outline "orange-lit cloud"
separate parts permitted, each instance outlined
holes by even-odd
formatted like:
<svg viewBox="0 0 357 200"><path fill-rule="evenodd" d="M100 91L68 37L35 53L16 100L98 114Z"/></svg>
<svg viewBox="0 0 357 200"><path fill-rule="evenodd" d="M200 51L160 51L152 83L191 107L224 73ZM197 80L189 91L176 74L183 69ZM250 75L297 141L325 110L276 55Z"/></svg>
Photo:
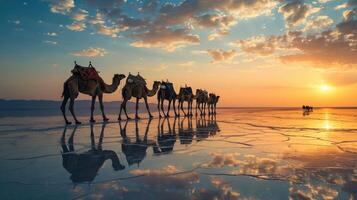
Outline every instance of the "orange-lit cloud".
<svg viewBox="0 0 357 200"><path fill-rule="evenodd" d="M210 49L206 52L211 56L213 60L212 59L211 63L216 63L221 62L228 61L235 57L237 54L238 53L234 50L230 50L226 51L221 49Z"/></svg>
<svg viewBox="0 0 357 200"><path fill-rule="evenodd" d="M102 48L98 48L90 47L90 48L72 52L71 55L81 57L94 57L103 56L107 54L107 51L106 50Z"/></svg>

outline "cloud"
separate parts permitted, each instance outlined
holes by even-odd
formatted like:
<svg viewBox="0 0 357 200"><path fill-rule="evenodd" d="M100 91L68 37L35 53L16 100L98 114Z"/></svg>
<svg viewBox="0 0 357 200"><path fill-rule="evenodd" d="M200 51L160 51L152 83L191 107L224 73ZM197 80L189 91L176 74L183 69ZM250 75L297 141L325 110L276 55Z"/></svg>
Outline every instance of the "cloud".
<svg viewBox="0 0 357 200"><path fill-rule="evenodd" d="M314 66L324 68L341 66L356 67L357 63L356 51L357 51L357 20L350 20L338 24L332 29L327 30L317 34L305 34L301 31L289 32L283 35L277 36L259 36L253 37L243 40L239 40L233 43L240 47L243 52L254 55L263 55L267 56L274 55L281 61L284 63L299 62L303 62L311 64ZM311 25L322 25L317 23ZM279 50L285 50L283 51L277 51Z"/></svg>
<svg viewBox="0 0 357 200"><path fill-rule="evenodd" d="M261 36L255 36L242 40L237 40L231 44L240 47L243 52L251 54L255 54L265 56L273 54L278 47L279 38L273 36L269 37Z"/></svg>
<svg viewBox="0 0 357 200"><path fill-rule="evenodd" d="M57 33L53 32L52 32L47 32L46 35L49 36L54 36L52 37L57 36Z"/></svg>
<svg viewBox="0 0 357 200"><path fill-rule="evenodd" d="M206 52L211 56L213 60L212 59L211 63L217 63L231 60L232 59L237 55L237 52L235 50L231 50L225 51L221 49L210 49Z"/></svg>
<svg viewBox="0 0 357 200"><path fill-rule="evenodd" d="M105 23L106 23L104 19L104 15L100 13L97 13L95 17L89 20L89 23L92 24L96 32L96 33L113 37L117 37L117 33L124 31L128 29L128 27L124 26L119 27L118 25L107 26Z"/></svg>
<svg viewBox="0 0 357 200"><path fill-rule="evenodd" d="M134 47L149 48L153 47L157 48L161 48L169 52L176 50L178 48L186 46L190 44L198 44L200 41L199 36L188 33L187 29L172 29L164 27L152 27L149 31L141 33L135 33L130 36L138 41L136 41L129 44Z"/></svg>
<svg viewBox="0 0 357 200"><path fill-rule="evenodd" d="M55 41L46 40L42 42L44 42L44 43L53 45L57 45L59 43Z"/></svg>
<svg viewBox="0 0 357 200"><path fill-rule="evenodd" d="M88 11L81 9L80 9L72 14L72 19L76 21L82 21L86 19L88 15Z"/></svg>
<svg viewBox="0 0 357 200"><path fill-rule="evenodd" d="M76 21L66 27L71 30L76 31L81 31L85 29L87 24L91 24L96 33L113 37L117 37L120 32L127 31L129 37L134 40L131 45L135 47L156 48L160 48L171 52L181 47L200 43L200 38L192 32L197 28L204 29L211 29L208 38L211 41L229 34L229 29L236 24L238 20L251 18L263 15L270 15L273 9L278 4L278 0L239 0L235 1L229 0L216 1L198 0L185 0L180 3L174 4L167 3L161 4L154 2L145 3L131 2L130 6L139 6L135 9L142 15L131 16L122 8L127 2L124 0L108 0L104 1L96 0L85 0L78 5L84 5L86 10L79 8L76 12L72 11L74 7L74 1L59 1L49 0L51 11L66 14ZM90 15L94 11L96 15ZM160 41L161 37L164 41Z"/></svg>
<svg viewBox="0 0 357 200"><path fill-rule="evenodd" d="M296 48L301 51L300 53L289 55L281 56L280 58L283 62L287 63L292 62L306 62L314 64L315 66L327 68L326 67L344 66L355 67L357 66L357 59L356 55L357 49L357 21L353 21L349 21L338 24L334 30L329 30L324 32L319 35L309 35L305 37L300 35L294 38L291 44L290 43L291 47Z"/></svg>
<svg viewBox="0 0 357 200"><path fill-rule="evenodd" d="M326 16L319 16L313 19L314 20L309 20L307 21L305 26L304 31L320 31L329 28L334 22L330 17Z"/></svg>
<svg viewBox="0 0 357 200"><path fill-rule="evenodd" d="M320 8L314 7L310 5L305 4L303 0L293 0L289 1L284 5L279 8L279 12L282 13L286 22L287 27L292 28L297 26L305 22L306 18L310 15L319 11L320 11Z"/></svg>
<svg viewBox="0 0 357 200"><path fill-rule="evenodd" d="M318 0L319 3L326 3L331 1L333 0Z"/></svg>
<svg viewBox="0 0 357 200"><path fill-rule="evenodd" d="M103 56L107 54L107 51L105 49L101 48L96 48L90 47L90 48L72 52L71 55L81 57L96 57L100 56L99 57Z"/></svg>
<svg viewBox="0 0 357 200"><path fill-rule="evenodd" d="M71 10L71 9L75 7L74 0L45 0L50 3L50 8L51 12L55 13L68 14Z"/></svg>
<svg viewBox="0 0 357 200"><path fill-rule="evenodd" d="M335 7L334 9L337 10L348 8L346 7L348 6L347 3L342 3L344 4L341 4Z"/></svg>
<svg viewBox="0 0 357 200"><path fill-rule="evenodd" d="M71 24L66 26L69 30L76 31L81 31L85 30L86 26L85 23L79 22L74 22Z"/></svg>
<svg viewBox="0 0 357 200"><path fill-rule="evenodd" d="M343 16L345 21L357 20L357 8L355 8L351 10L347 10L343 12Z"/></svg>
<svg viewBox="0 0 357 200"><path fill-rule="evenodd" d="M12 23L16 25L20 25L21 23L21 21L19 20L8 20L9 23Z"/></svg>

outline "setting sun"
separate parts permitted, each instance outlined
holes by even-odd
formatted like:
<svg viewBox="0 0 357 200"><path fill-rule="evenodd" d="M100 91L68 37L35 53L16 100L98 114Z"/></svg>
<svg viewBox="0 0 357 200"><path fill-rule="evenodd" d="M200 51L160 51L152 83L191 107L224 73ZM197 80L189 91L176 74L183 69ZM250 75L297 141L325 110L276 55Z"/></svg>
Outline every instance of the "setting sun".
<svg viewBox="0 0 357 200"><path fill-rule="evenodd" d="M331 86L327 85L322 85L321 87L320 85L320 90L324 92L327 92L331 90Z"/></svg>

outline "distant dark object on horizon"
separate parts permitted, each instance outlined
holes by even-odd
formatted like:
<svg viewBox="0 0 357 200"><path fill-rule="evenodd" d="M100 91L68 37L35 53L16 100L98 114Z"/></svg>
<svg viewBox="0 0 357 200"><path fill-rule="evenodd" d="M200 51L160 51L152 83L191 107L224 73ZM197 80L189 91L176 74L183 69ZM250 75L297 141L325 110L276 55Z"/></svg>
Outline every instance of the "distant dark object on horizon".
<svg viewBox="0 0 357 200"><path fill-rule="evenodd" d="M304 111L311 112L313 111L313 107L312 106L304 105L303 104L302 108Z"/></svg>

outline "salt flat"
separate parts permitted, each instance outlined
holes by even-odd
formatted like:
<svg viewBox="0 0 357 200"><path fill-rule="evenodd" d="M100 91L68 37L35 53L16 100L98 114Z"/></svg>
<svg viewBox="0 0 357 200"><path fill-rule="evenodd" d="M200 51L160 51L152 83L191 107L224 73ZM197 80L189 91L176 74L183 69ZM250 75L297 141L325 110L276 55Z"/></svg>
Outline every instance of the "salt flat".
<svg viewBox="0 0 357 200"><path fill-rule="evenodd" d="M79 126L64 126L61 116L33 117L3 117L0 122L0 182L1 186L0 199L161 199L324 199L357 199L357 111L352 109L317 109L310 113L304 113L299 109L256 109L219 109L216 116L160 119L159 118L116 122L117 115L110 115L111 122L103 124L99 122L94 124L85 123ZM82 122L88 121L87 117L81 117Z"/></svg>

